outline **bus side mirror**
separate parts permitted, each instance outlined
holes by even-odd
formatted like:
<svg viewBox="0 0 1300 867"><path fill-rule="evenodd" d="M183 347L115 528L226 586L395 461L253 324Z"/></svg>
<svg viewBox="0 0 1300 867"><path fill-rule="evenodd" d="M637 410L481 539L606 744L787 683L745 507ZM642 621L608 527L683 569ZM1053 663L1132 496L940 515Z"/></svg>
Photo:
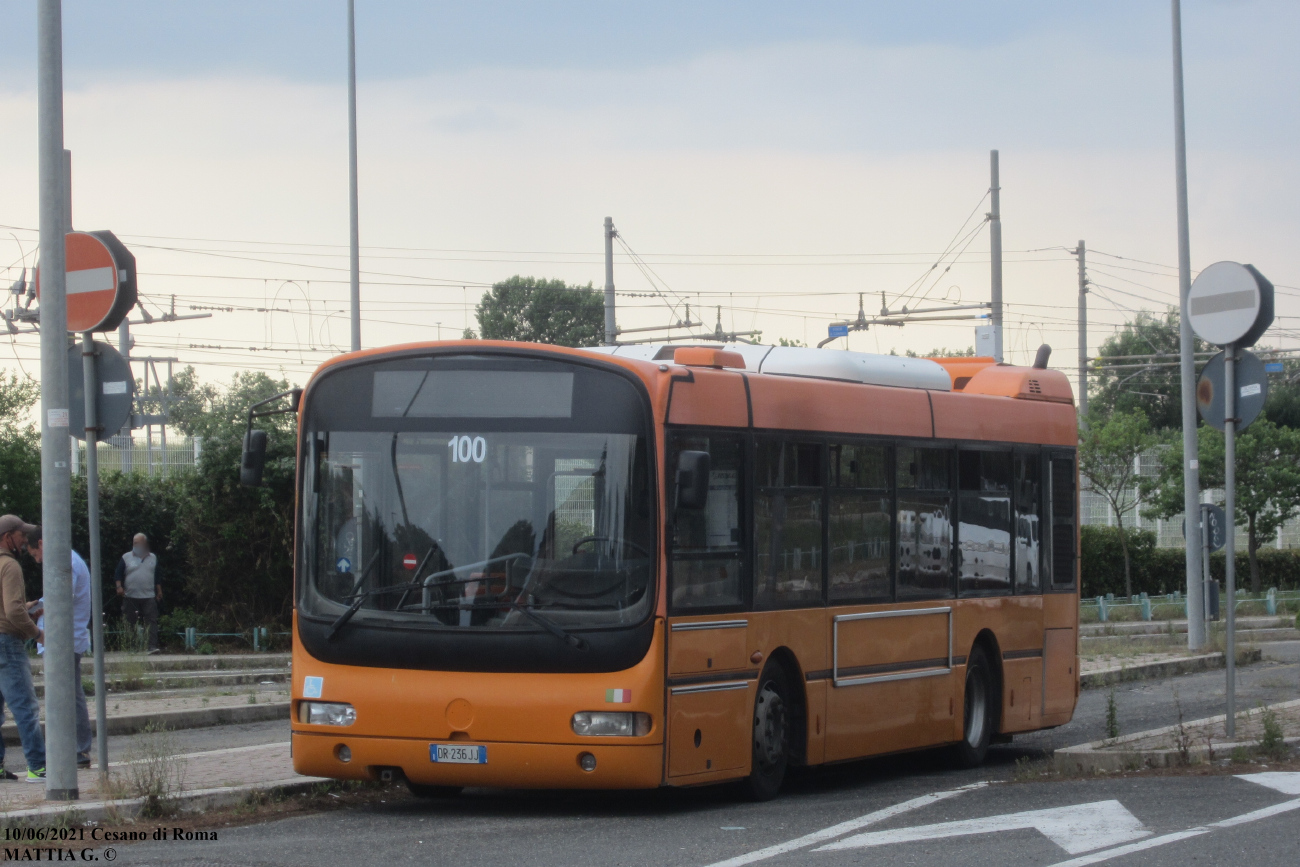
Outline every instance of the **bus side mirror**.
<svg viewBox="0 0 1300 867"><path fill-rule="evenodd" d="M708 452L700 451L683 451L679 455L676 477L676 504L678 508L698 510L704 508L707 502L710 470L710 456Z"/></svg>
<svg viewBox="0 0 1300 867"><path fill-rule="evenodd" d="M267 435L266 431L250 429L246 432L243 442L240 473L240 485L255 487L261 485L266 455Z"/></svg>

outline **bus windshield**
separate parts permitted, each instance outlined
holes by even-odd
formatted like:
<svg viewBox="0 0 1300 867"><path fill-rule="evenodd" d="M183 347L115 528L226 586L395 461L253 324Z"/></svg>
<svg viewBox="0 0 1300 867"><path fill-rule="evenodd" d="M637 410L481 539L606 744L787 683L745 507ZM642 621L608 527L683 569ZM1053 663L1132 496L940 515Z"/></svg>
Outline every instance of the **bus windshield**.
<svg viewBox="0 0 1300 867"><path fill-rule="evenodd" d="M309 430L303 515L311 534L304 551L310 586L304 600L309 613L333 617L355 608L355 625L418 627L442 631L548 631L563 638L573 630L636 624L647 618L652 592L652 539L646 438L642 433L591 430L570 407L582 398L573 373L487 369L463 362L447 370L377 370L369 377L371 418L360 429Z"/></svg>

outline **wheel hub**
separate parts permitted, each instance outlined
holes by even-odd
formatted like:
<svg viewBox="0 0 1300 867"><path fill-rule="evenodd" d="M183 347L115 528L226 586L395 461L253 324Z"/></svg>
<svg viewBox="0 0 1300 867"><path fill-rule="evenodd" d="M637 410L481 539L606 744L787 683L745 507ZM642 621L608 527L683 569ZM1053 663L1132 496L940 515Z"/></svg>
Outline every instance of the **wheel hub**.
<svg viewBox="0 0 1300 867"><path fill-rule="evenodd" d="M778 764L784 752L786 725L786 714L784 701L780 694L769 687L765 687L760 694L756 706L754 722L754 741L755 755L765 765L770 766Z"/></svg>

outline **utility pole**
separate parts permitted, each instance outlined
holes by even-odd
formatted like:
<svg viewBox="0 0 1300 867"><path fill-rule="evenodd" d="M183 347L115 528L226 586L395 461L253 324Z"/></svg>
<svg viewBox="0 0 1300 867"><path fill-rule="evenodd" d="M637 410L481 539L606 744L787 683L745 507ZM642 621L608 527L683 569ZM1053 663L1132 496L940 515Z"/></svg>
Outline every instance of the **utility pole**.
<svg viewBox="0 0 1300 867"><path fill-rule="evenodd" d="M997 363L1003 363L1003 313L1002 290L1002 239L1000 211L999 153L996 149L990 151L991 183L990 187L991 201L991 209L988 216L990 224L990 235L992 304L991 319L994 332L994 358Z"/></svg>
<svg viewBox="0 0 1300 867"><path fill-rule="evenodd" d="M1224 434L1225 440L1225 499L1224 508L1226 528L1225 541L1226 646L1225 651L1226 683L1226 708L1225 731L1229 743L1235 739L1235 502L1235 476L1237 411L1236 368L1238 348L1235 342L1224 347L1224 390L1225 412Z"/></svg>
<svg viewBox="0 0 1300 867"><path fill-rule="evenodd" d="M74 681L73 634L70 537L71 533L68 400L64 160L63 138L61 0L38 0L38 114L39 212L41 279L41 490L44 557L43 577L45 604L46 800L77 800Z"/></svg>
<svg viewBox="0 0 1300 867"><path fill-rule="evenodd" d="M1087 302L1088 284L1086 272L1086 252L1084 240L1079 240L1078 245L1074 252L1078 261L1078 410L1081 423L1086 418L1088 410L1088 392L1087 369L1088 360L1087 343Z"/></svg>
<svg viewBox="0 0 1300 867"><path fill-rule="evenodd" d="M1203 529L1195 518L1199 513L1199 478L1194 338L1190 322L1188 297L1191 289L1189 232L1180 0L1171 0L1174 95L1174 125L1180 313L1180 380L1183 435L1184 500L1188 618L1188 648L1194 650L1202 648L1206 641L1201 560L1201 534ZM1229 534L1235 530L1229 524Z"/></svg>
<svg viewBox="0 0 1300 867"><path fill-rule="evenodd" d="M359 218L358 195L357 144L354 0L348 0L348 96L349 144L350 268L351 351L360 351L361 345L359 270Z"/></svg>
<svg viewBox="0 0 1300 867"><path fill-rule="evenodd" d="M615 345L617 335L615 315L615 290L613 276L613 241L617 233L613 225L612 218L607 216L604 221L605 279L604 312L604 345Z"/></svg>

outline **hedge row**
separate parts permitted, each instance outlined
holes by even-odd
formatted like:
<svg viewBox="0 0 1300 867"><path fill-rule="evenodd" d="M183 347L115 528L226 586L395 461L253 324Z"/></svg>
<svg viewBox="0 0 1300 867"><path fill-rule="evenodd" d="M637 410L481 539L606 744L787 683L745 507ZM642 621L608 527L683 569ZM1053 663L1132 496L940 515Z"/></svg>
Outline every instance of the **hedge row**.
<svg viewBox="0 0 1300 867"><path fill-rule="evenodd" d="M1131 561L1133 594L1159 595L1186 590L1185 554L1182 549L1156 548L1154 532L1126 528ZM1125 592L1124 565L1118 527L1083 526L1081 530L1082 595L1086 598L1112 593L1120 597ZM1300 589L1300 552L1269 548L1258 551L1261 590L1274 587L1280 590ZM1249 566L1245 551L1238 551L1236 559L1238 588L1250 588ZM1224 553L1211 554L1211 576L1223 585L1225 571Z"/></svg>

